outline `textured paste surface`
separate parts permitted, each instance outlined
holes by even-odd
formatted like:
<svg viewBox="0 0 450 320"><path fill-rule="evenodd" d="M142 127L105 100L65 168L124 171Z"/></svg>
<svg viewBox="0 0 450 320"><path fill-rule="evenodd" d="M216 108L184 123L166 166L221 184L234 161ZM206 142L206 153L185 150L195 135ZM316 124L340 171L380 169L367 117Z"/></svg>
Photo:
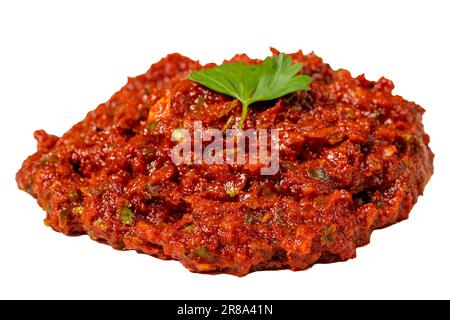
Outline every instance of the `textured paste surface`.
<svg viewBox="0 0 450 320"><path fill-rule="evenodd" d="M357 247L369 243L371 231L407 218L409 213L433 172L433 155L428 146L429 140L421 121L424 110L418 105L391 94L393 83L385 78L373 83L362 76L354 78L345 70L334 71L316 55L299 52L291 55L294 61L304 63L303 72L313 77L312 90L288 95L276 100L252 105L244 128L280 128L280 172L275 176L263 177L254 165L174 165L170 157L172 131L180 126L192 130L194 120L202 120L205 127L222 129L226 126L236 126L241 112L240 104L229 97L215 92L186 79L191 70L202 68L199 63L177 54L170 55L154 65L143 75L133 78L107 102L99 106L60 138L37 130L38 151L26 160L17 175L18 186L36 198L39 204L48 214L44 222L55 230L68 235L88 234L94 240L105 242L118 249L131 249L164 259L177 259L190 270L197 272L220 272L243 275L256 270L289 268L293 270L305 269L313 264L345 260L355 257ZM252 63L259 62L238 54L231 60Z"/></svg>

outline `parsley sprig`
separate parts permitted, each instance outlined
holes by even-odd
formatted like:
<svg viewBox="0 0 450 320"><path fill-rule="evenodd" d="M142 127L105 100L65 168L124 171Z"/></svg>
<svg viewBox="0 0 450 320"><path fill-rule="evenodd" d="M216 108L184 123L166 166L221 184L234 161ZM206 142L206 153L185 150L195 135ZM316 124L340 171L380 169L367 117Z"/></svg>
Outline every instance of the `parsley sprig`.
<svg viewBox="0 0 450 320"><path fill-rule="evenodd" d="M242 62L238 62L224 63L215 67L202 69L193 71L189 77L189 79L199 83L213 90L233 97L239 100L242 104L242 113L239 125L241 128L247 114L248 106L258 101L264 101L273 100L290 93L302 90L309 90L312 78L306 75L297 75L302 67L301 63L292 64L292 59L283 53L279 53L281 54L268 57L260 64L246 64Z"/></svg>

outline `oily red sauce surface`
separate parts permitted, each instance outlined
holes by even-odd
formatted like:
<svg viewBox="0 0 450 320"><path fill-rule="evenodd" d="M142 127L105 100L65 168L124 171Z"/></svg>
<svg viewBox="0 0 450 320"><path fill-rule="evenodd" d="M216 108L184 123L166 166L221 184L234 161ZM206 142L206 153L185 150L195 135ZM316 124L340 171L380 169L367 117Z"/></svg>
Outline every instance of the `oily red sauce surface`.
<svg viewBox="0 0 450 320"><path fill-rule="evenodd" d="M32 195L47 213L45 223L55 230L68 235L88 234L92 239L107 243L118 249L132 249L164 259L177 259L192 272L221 272L243 275L256 270L289 268L293 270L305 269L317 262L334 262L355 257L357 247L368 244L372 230L406 219L433 172L433 155L428 146L429 140L421 121L424 108L391 94L393 83L385 78L373 83L360 76L354 79L347 70L334 71L316 55L299 52L291 55L295 61L304 63L303 72L313 77L312 90L292 94L276 100L252 105L244 128L279 128L281 168L277 175L264 177L250 165L174 165L170 158L170 151L174 144L170 139L172 131L181 126L192 130L194 120L202 120L204 126L221 129L227 124L236 125L241 111L240 104L229 97L212 91L185 78L191 70L201 68L200 64L178 54L170 55L155 64L143 75L133 78L107 102L100 105L60 138L40 130L35 133L39 150L26 160L17 175L18 186ZM250 63L257 62L244 55L238 55L232 60ZM156 126L149 120L159 120Z"/></svg>

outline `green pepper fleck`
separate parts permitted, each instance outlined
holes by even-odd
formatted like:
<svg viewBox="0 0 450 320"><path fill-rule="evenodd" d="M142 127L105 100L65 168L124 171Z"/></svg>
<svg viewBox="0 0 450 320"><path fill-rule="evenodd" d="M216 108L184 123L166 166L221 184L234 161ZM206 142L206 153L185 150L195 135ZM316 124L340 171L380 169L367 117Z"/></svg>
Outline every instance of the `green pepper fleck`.
<svg viewBox="0 0 450 320"><path fill-rule="evenodd" d="M59 225L61 228L65 226L67 222L68 212L65 210L63 210L59 212Z"/></svg>
<svg viewBox="0 0 450 320"><path fill-rule="evenodd" d="M124 206L121 213L121 220L122 224L127 225L131 225L133 224L133 220L134 214L129 205Z"/></svg>
<svg viewBox="0 0 450 320"><path fill-rule="evenodd" d="M93 222L93 225L102 231L105 232L108 230L108 226L104 224L101 220L97 220Z"/></svg>
<svg viewBox="0 0 450 320"><path fill-rule="evenodd" d="M156 151L155 147L151 146L147 146L149 147L145 147L142 151L142 154L145 156L152 154Z"/></svg>
<svg viewBox="0 0 450 320"><path fill-rule="evenodd" d="M205 96L201 95L202 96L199 96L197 102L199 106L204 106L205 100Z"/></svg>
<svg viewBox="0 0 450 320"><path fill-rule="evenodd" d="M159 123L159 121L154 121L147 124L147 130L150 132L154 131L157 127Z"/></svg>
<svg viewBox="0 0 450 320"><path fill-rule="evenodd" d="M320 168L316 168L308 169L307 173L310 178L320 180L325 181L329 180L329 176L327 172L323 168L319 167Z"/></svg>
<svg viewBox="0 0 450 320"><path fill-rule="evenodd" d="M80 217L83 213L83 207L81 206L77 206L79 207L75 207L72 209L72 213L76 215L80 215Z"/></svg>
<svg viewBox="0 0 450 320"><path fill-rule="evenodd" d="M238 191L230 182L227 182L224 187L225 188L225 192L229 195L230 198L234 198L237 195Z"/></svg>
<svg viewBox="0 0 450 320"><path fill-rule="evenodd" d="M415 138L412 134L407 133L403 135L403 138L406 143L410 143L414 142Z"/></svg>
<svg viewBox="0 0 450 320"><path fill-rule="evenodd" d="M147 200L151 200L157 197L159 194L158 186L154 185L148 185L148 184L144 186L144 193L147 198Z"/></svg>
<svg viewBox="0 0 450 320"><path fill-rule="evenodd" d="M49 152L41 157L40 163L40 167L44 167L49 164L54 164L58 163L59 159L59 158L57 154L53 152Z"/></svg>
<svg viewBox="0 0 450 320"><path fill-rule="evenodd" d="M320 239L322 244L327 244L333 241L334 241L334 237L333 228L332 226L326 226L321 229L322 235Z"/></svg>
<svg viewBox="0 0 450 320"><path fill-rule="evenodd" d="M208 248L205 246L201 246L193 251L193 255L198 257L205 258L205 259L210 258L210 256Z"/></svg>
<svg viewBox="0 0 450 320"><path fill-rule="evenodd" d="M70 201L70 202L74 203L79 202L80 198L80 195L77 189L75 189L73 190L68 193L68 197Z"/></svg>
<svg viewBox="0 0 450 320"><path fill-rule="evenodd" d="M384 109L376 109L374 113L375 117L375 118L379 118L380 116L384 115L385 111Z"/></svg>
<svg viewBox="0 0 450 320"><path fill-rule="evenodd" d="M295 166L293 162L289 161L282 161L281 163L281 167L285 170L290 170L294 168Z"/></svg>

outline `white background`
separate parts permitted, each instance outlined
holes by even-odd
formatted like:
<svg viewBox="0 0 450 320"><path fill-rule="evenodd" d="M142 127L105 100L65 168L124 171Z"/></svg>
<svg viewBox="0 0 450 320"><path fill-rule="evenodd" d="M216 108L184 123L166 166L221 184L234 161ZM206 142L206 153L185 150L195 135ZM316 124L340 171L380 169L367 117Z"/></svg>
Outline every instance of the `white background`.
<svg viewBox="0 0 450 320"><path fill-rule="evenodd" d="M449 1L260 1L215 1L0 1L0 105L1 115L0 198L0 298L238 298L257 299L344 298L450 298L450 255L449 165L449 94L450 90ZM344 263L317 265L305 272L257 272L242 278L225 275L210 276L190 273L176 261L164 261L131 252L119 252L83 237L69 237L53 232L42 223L44 214L31 197L16 189L15 174L26 157L35 151L34 130L43 128L50 133L61 135L100 103L105 101L126 82L126 77L144 73L150 65L169 53L178 52L203 62L219 61L241 51L262 59L269 54L269 45L289 53L302 48L306 53L313 50L334 68L346 68L356 75L363 73L373 81L384 75L396 83L395 93L417 102L428 110L423 120L432 140L431 147L436 154L434 175L408 220L373 234L371 245L358 249L358 258Z"/></svg>

